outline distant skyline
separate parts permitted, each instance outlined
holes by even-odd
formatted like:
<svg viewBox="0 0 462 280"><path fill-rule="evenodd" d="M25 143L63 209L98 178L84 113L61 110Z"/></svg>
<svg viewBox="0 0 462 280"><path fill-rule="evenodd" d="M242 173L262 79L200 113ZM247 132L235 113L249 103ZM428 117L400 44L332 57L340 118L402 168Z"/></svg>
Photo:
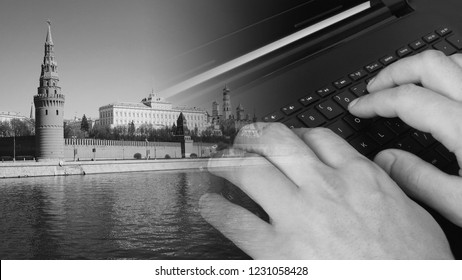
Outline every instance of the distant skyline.
<svg viewBox="0 0 462 280"><path fill-rule="evenodd" d="M47 27L46 20L52 20L52 32L62 92L66 97L65 112L65 119L86 115L93 118L98 117L98 107L115 102L136 102L149 95L153 88L156 93L168 86L170 81L182 76L182 54L207 43L210 38L217 38L242 26L233 21L244 12L236 8L236 0L219 1L213 0L109 0L81 0L77 1L49 0L2 0L0 7L0 100L0 111L14 111L29 117L31 103L39 85L40 68L43 58ZM208 103L194 104L210 110L212 99ZM217 88L217 94L221 94L221 88ZM262 0L251 5L262 4ZM198 25L202 29L197 32ZM246 9L247 14L253 13Z"/></svg>

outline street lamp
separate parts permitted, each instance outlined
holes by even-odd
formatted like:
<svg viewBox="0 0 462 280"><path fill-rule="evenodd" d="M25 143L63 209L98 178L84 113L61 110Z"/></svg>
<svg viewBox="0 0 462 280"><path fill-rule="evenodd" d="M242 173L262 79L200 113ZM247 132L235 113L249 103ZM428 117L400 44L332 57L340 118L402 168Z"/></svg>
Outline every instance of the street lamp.
<svg viewBox="0 0 462 280"><path fill-rule="evenodd" d="M15 162L16 154L16 146L15 148L16 144L15 137L16 136L15 125L13 121L11 121L11 123L13 130L13 162Z"/></svg>
<svg viewBox="0 0 462 280"><path fill-rule="evenodd" d="M154 148L155 156L154 154L154 159L155 161L157 157L156 150L156 146L157 146L156 142L156 138L154 138Z"/></svg>
<svg viewBox="0 0 462 280"><path fill-rule="evenodd" d="M76 156L77 152L76 147L76 138L78 138L74 135L72 136L73 144L73 151L74 149L73 154L74 154L73 159L74 163L76 160Z"/></svg>
<svg viewBox="0 0 462 280"><path fill-rule="evenodd" d="M146 152L146 160L148 160L148 142L147 138L145 138L145 142Z"/></svg>
<svg viewBox="0 0 462 280"><path fill-rule="evenodd" d="M13 136L14 142L13 149L14 147L13 152L13 161L15 162L16 155L16 151L15 146L16 146L15 139L15 134L16 134L13 128Z"/></svg>
<svg viewBox="0 0 462 280"><path fill-rule="evenodd" d="M96 161L96 136L94 136L93 143L94 148L93 149L93 161Z"/></svg>

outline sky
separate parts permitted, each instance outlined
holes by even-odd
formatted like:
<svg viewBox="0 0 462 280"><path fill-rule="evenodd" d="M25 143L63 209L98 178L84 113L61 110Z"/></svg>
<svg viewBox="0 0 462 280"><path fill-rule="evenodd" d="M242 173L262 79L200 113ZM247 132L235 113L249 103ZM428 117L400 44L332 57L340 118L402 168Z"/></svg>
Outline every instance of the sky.
<svg viewBox="0 0 462 280"><path fill-rule="evenodd" d="M158 92L170 86L191 70L185 66L188 62L185 54L207 43L213 38L218 38L246 26L253 12L264 0L253 1L241 0L93 0L0 0L0 111L14 111L29 117L32 100L37 91L47 29L46 19L52 20L52 33L62 92L66 97L65 110L65 119L86 115L94 118L98 116L98 107L114 102L137 102L153 91ZM242 3L248 3L249 9L242 9ZM267 12L271 13L271 8L267 8ZM216 93L222 93L220 87Z"/></svg>

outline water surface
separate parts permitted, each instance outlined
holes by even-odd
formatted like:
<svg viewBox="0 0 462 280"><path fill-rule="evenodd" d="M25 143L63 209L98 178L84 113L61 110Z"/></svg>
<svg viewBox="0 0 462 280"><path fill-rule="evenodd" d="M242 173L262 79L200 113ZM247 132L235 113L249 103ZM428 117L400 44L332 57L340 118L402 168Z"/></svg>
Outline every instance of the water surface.
<svg viewBox="0 0 462 280"><path fill-rule="evenodd" d="M248 257L212 227L203 220L198 211L198 199L212 186L223 184L222 180L205 172L147 172L110 174L79 176L7 179L0 179L0 259L240 259Z"/></svg>

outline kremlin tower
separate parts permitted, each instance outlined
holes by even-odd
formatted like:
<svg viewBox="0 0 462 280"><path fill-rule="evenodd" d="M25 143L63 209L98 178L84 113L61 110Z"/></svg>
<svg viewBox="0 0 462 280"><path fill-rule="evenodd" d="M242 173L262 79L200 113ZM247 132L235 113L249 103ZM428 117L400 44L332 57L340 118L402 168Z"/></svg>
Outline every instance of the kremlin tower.
<svg viewBox="0 0 462 280"><path fill-rule="evenodd" d="M233 111L232 113L232 111L230 93L230 89L229 89L226 84L225 87L223 90L223 120L226 120L231 119Z"/></svg>
<svg viewBox="0 0 462 280"><path fill-rule="evenodd" d="M64 156L64 142L63 121L65 96L61 93L61 89L58 85L59 79L57 71L57 64L54 55L54 46L51 34L51 21L48 20L48 30L46 38L44 57L41 67L40 83L38 89L37 95L34 96L35 113L36 125L35 123L36 140L36 157L38 161L62 160Z"/></svg>

